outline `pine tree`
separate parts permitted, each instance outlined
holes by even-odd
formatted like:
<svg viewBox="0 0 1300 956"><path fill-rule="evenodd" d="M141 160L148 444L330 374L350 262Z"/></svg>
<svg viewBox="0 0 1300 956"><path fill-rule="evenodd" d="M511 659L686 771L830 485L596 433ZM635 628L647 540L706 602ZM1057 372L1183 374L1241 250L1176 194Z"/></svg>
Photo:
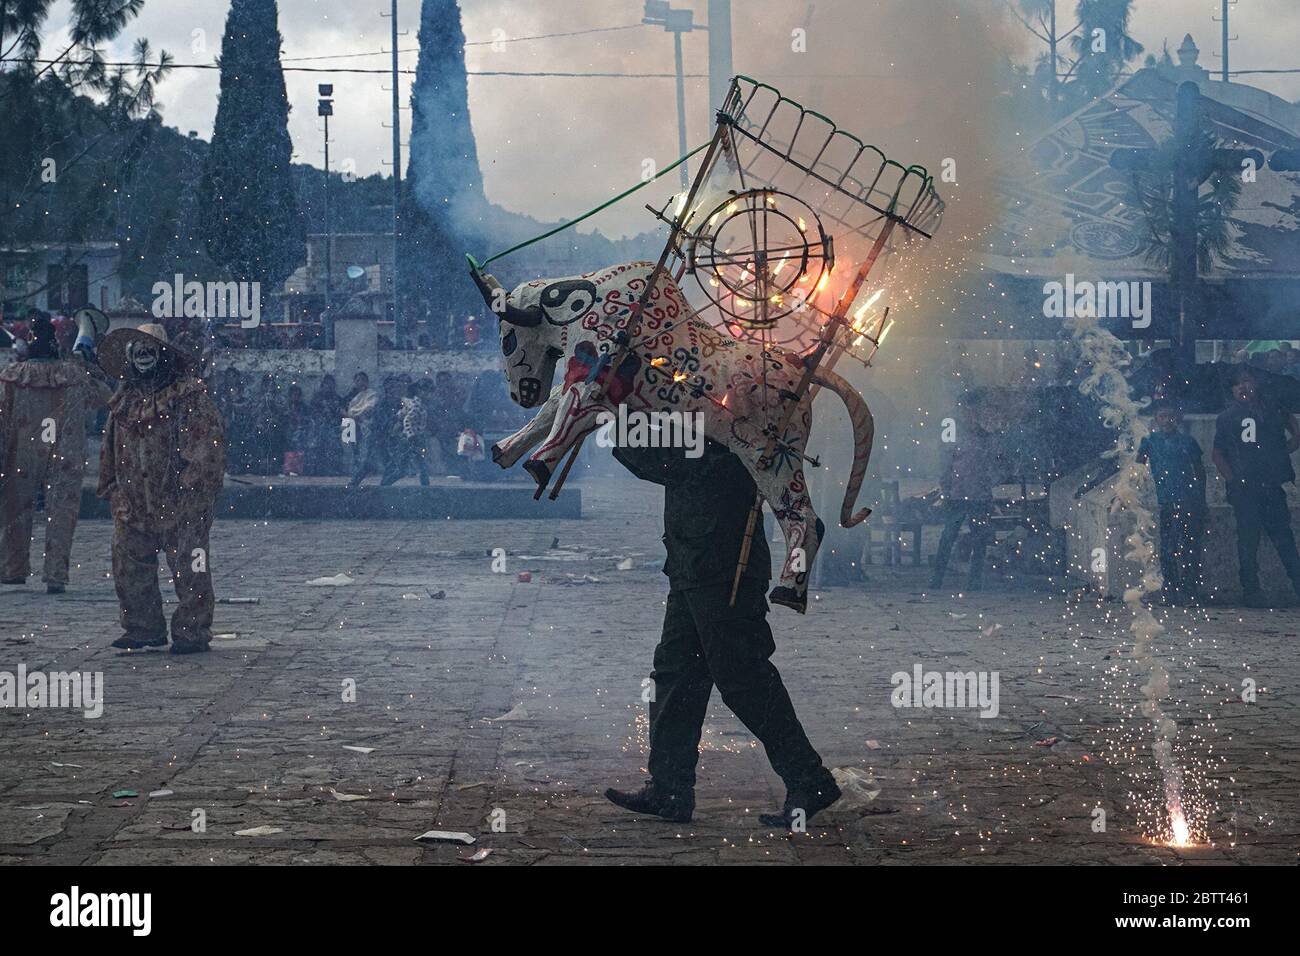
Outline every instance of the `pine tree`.
<svg viewBox="0 0 1300 956"><path fill-rule="evenodd" d="M287 127L289 107L279 56L281 43L276 0L232 0L224 34L220 62L220 94L212 141L199 191L200 215L208 252L219 267L235 280L260 282L264 296L280 288L292 271L305 260L305 226L291 172L292 146Z"/></svg>

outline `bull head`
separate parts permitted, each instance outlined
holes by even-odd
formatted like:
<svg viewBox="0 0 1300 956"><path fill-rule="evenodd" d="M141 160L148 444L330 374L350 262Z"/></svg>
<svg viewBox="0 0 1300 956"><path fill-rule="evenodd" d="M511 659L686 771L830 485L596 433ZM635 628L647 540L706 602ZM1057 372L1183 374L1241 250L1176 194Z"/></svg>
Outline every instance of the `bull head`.
<svg viewBox="0 0 1300 956"><path fill-rule="evenodd" d="M499 319L500 342L512 400L525 408L533 408L543 403L550 390L557 362L564 354L562 349L563 327L581 318L598 301L595 284L585 279L566 279L549 282L531 282L520 286L508 294L491 274L472 268L473 278L489 308Z"/></svg>

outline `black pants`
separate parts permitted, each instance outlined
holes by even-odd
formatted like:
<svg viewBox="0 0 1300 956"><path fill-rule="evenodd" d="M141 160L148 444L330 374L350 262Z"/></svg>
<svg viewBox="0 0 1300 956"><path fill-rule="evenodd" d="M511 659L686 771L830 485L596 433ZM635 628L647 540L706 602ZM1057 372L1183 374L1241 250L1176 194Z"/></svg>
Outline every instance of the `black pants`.
<svg viewBox="0 0 1300 956"><path fill-rule="evenodd" d="M394 440L384 465L381 486L388 486L413 473L417 473L422 485L429 484L429 474L426 449L422 440L404 439Z"/></svg>
<svg viewBox="0 0 1300 956"><path fill-rule="evenodd" d="M1205 526L1205 509L1203 503L1193 502L1162 503L1159 510L1160 564L1166 592L1172 595L1195 596L1200 592L1203 538Z"/></svg>
<svg viewBox="0 0 1300 956"><path fill-rule="evenodd" d="M972 589L981 586L983 581L985 551L993 536L993 530L989 520L992 513L992 502L960 499L952 499L944 503L945 523L934 560L931 587L940 587L954 547L963 523L970 521L972 546L968 584Z"/></svg>
<svg viewBox="0 0 1300 956"><path fill-rule="evenodd" d="M766 619L765 583L753 579L742 582L734 608L729 606L730 582L683 590L670 589L660 643L655 650L652 676L654 696L650 704L650 775L656 786L675 791L690 790L695 784L699 743L713 685L718 687L723 701L761 742L773 767L790 788L818 779L825 774L820 757L805 735L776 667L769 660L776 647Z"/></svg>
<svg viewBox="0 0 1300 956"><path fill-rule="evenodd" d="M1294 587L1300 592L1300 560L1287 506L1285 493L1281 485L1243 489L1232 496L1231 502L1236 520L1240 583L1245 592L1251 593L1259 591L1258 552L1261 535L1267 532Z"/></svg>

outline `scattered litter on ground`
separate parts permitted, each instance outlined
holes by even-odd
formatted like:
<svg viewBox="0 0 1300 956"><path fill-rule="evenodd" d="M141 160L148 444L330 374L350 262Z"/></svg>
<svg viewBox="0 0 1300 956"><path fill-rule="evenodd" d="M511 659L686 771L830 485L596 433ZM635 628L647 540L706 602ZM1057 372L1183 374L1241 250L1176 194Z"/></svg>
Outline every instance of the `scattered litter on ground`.
<svg viewBox="0 0 1300 956"><path fill-rule="evenodd" d="M239 836L249 836L254 837L271 835L284 832L283 828L270 826L260 826L252 828L236 831L234 835Z"/></svg>
<svg viewBox="0 0 1300 956"><path fill-rule="evenodd" d="M552 550L559 548L559 536L554 536L549 547Z"/></svg>
<svg viewBox="0 0 1300 956"><path fill-rule="evenodd" d="M238 605L255 605L260 604L260 598L254 597L226 597L217 599L217 604Z"/></svg>
<svg viewBox="0 0 1300 956"><path fill-rule="evenodd" d="M226 632L222 633L213 634L213 639L224 640L233 640L238 638L240 635L236 632Z"/></svg>
<svg viewBox="0 0 1300 956"><path fill-rule="evenodd" d="M956 620L964 619L967 615L963 613L948 612L948 616L953 619Z"/></svg>
<svg viewBox="0 0 1300 956"><path fill-rule="evenodd" d="M368 795L354 794L340 792L330 786L326 791L333 796L335 800L342 802L349 802L369 800L370 798Z"/></svg>
<svg viewBox="0 0 1300 956"><path fill-rule="evenodd" d="M64 768L85 769L82 765L67 763L52 762L50 766L58 768Z"/></svg>
<svg viewBox="0 0 1300 956"><path fill-rule="evenodd" d="M554 579L554 583L565 586L576 586L588 584L596 584L603 583L603 579L589 574L572 574L566 573L562 577Z"/></svg>
<svg viewBox="0 0 1300 956"><path fill-rule="evenodd" d="M431 599L438 600L445 600L446 594L444 590L433 591L429 589L428 593Z"/></svg>
<svg viewBox="0 0 1300 956"><path fill-rule="evenodd" d="M836 804L836 808L851 809L869 804L880 794L881 788L875 779L867 772L859 768L849 767L832 768L832 774L843 793L842 802Z"/></svg>
<svg viewBox="0 0 1300 956"><path fill-rule="evenodd" d="M118 799L135 798L139 796L137 791L126 789L115 791L111 794L114 799Z"/></svg>
<svg viewBox="0 0 1300 956"><path fill-rule="evenodd" d="M154 799L162 798L174 795L174 791L170 789L162 789L153 791L148 794L149 798Z"/></svg>
<svg viewBox="0 0 1300 956"><path fill-rule="evenodd" d="M420 600L419 595L413 592L407 592L402 594L402 600Z"/></svg>
<svg viewBox="0 0 1300 956"><path fill-rule="evenodd" d="M1050 747L1058 743L1060 738L1056 736L1051 736L1035 742L1035 746Z"/></svg>
<svg viewBox="0 0 1300 956"><path fill-rule="evenodd" d="M505 714L494 718L481 718L482 722L494 723L499 722L530 719L530 715L522 703L516 705L509 711Z"/></svg>
<svg viewBox="0 0 1300 956"><path fill-rule="evenodd" d="M415 842L456 842L468 845L473 845L477 841L473 836L465 832L453 831L430 830L415 838Z"/></svg>
<svg viewBox="0 0 1300 956"><path fill-rule="evenodd" d="M521 583L528 583L532 581L532 576L531 572L525 571L518 572L517 580Z"/></svg>
<svg viewBox="0 0 1300 956"><path fill-rule="evenodd" d="M874 749L872 750L880 749L881 746L878 740L870 739L865 742L868 749Z"/></svg>
<svg viewBox="0 0 1300 956"><path fill-rule="evenodd" d="M617 569L622 571L631 570L634 565L633 558L626 558L617 562Z"/></svg>
<svg viewBox="0 0 1300 956"><path fill-rule="evenodd" d="M319 586L323 587L336 586L345 586L354 584L356 580L346 573L342 572L333 576L316 578L306 581L307 586Z"/></svg>
<svg viewBox="0 0 1300 956"><path fill-rule="evenodd" d="M491 854L492 850L488 848L481 848L468 857L457 857L458 861L464 863L478 863L484 860Z"/></svg>
<svg viewBox="0 0 1300 956"><path fill-rule="evenodd" d="M375 748L352 745L343 745L343 749L353 752L363 754L369 754L374 752Z"/></svg>
<svg viewBox="0 0 1300 956"><path fill-rule="evenodd" d="M983 637L988 638L994 636L1004 628L1000 623L995 623L981 630L981 632Z"/></svg>

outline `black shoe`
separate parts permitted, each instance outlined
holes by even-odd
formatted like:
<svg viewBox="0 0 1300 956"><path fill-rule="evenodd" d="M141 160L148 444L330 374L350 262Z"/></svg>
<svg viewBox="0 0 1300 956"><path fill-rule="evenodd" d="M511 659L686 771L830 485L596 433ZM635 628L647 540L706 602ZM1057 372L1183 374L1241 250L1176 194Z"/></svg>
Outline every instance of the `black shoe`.
<svg viewBox="0 0 1300 956"><path fill-rule="evenodd" d="M605 791L606 798L618 806L634 812L655 815L671 822L686 823L691 821L694 808L694 796L692 791L676 792L663 791L651 783L646 783L639 792L623 791L610 788Z"/></svg>
<svg viewBox="0 0 1300 956"><path fill-rule="evenodd" d="M209 652L210 648L208 644L195 642L175 642L174 640L170 649L170 653L176 655L182 655Z"/></svg>
<svg viewBox="0 0 1300 956"><path fill-rule="evenodd" d="M824 776L819 777L813 783L788 789L781 814L760 814L760 820L765 826L782 827L788 830L794 828L796 824L805 825L819 812L830 806L840 798L842 793L829 771L824 771Z"/></svg>
<svg viewBox="0 0 1300 956"><path fill-rule="evenodd" d="M123 635L112 643L112 647L128 650L135 650L150 647L165 646L169 641L165 634L147 638L136 637L128 633Z"/></svg>
<svg viewBox="0 0 1300 956"><path fill-rule="evenodd" d="M787 586L777 586L772 589L768 596L768 601L772 604L781 605L792 609L801 614L806 613L807 603L807 591L797 592L794 588Z"/></svg>
<svg viewBox="0 0 1300 956"><path fill-rule="evenodd" d="M48 583L46 588L47 594L61 594L66 592L66 585L58 583Z"/></svg>

